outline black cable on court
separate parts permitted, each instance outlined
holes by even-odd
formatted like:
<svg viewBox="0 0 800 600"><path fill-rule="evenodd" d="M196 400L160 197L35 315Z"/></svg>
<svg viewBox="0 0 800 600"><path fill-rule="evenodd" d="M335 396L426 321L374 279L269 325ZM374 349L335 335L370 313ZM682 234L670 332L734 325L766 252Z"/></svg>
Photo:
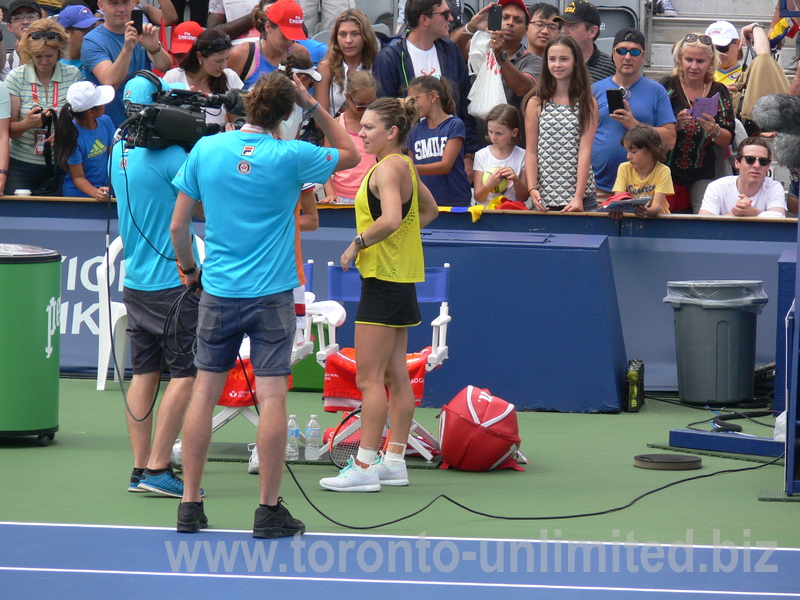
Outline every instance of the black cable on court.
<svg viewBox="0 0 800 600"><path fill-rule="evenodd" d="M756 420L757 418L776 414L780 411L770 409L745 412L740 411L732 408L722 407L713 408L705 405L694 405L686 403L661 395L647 394L646 398L652 400L675 405L701 411L714 413L712 417L687 424L686 428L695 431L707 432L708 430L698 428L695 426L718 421L724 421L744 419L765 427L774 428L775 425ZM760 403L755 406L764 406Z"/></svg>
<svg viewBox="0 0 800 600"><path fill-rule="evenodd" d="M297 479L292 469L287 462L286 466L291 476L301 493L314 510L331 523L344 528L354 530L371 530L398 523L411 518L423 512L441 499L450 503L472 514L496 520L527 521L563 520L599 516L618 512L629 508L641 500L651 495L679 484L724 474L757 470L774 464L783 458L786 454L782 455L769 462L760 464L756 466L733 469L727 469L681 479L650 490L642 494L625 504L605 510L576 514L545 516L507 516L491 514L473 509L445 494L439 494L426 504L414 512L383 523L362 526L346 524L336 520L324 513L309 497Z"/></svg>

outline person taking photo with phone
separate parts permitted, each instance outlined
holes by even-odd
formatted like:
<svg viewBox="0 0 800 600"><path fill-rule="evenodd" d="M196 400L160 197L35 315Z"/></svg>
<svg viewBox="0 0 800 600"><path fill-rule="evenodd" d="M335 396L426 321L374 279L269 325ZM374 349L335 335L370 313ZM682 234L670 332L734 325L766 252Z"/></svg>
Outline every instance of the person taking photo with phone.
<svg viewBox="0 0 800 600"><path fill-rule="evenodd" d="M616 33L612 53L616 71L614 75L598 81L592 85L592 92L598 104L599 112L599 121L592 148L592 166L595 174L598 201L602 202L611 195L620 165L626 161L626 148L620 144L624 133L639 124L644 124L655 127L667 152L674 146L676 137L675 125L676 121L666 91L662 85L643 76L642 69L646 55L644 34L635 28L623 28ZM613 99L615 95L621 100L621 106L609 106L609 98Z"/></svg>
<svg viewBox="0 0 800 600"><path fill-rule="evenodd" d="M81 55L85 68L89 75L89 80L96 84L110 85L116 89L116 95L114 101L107 105L107 113L117 127L125 120L125 112L122 95L124 83L131 74L139 70L150 70L155 67L164 73L172 67L172 60L168 52L163 48L158 36L158 27L150 23L137 22L140 28L135 27L132 14L135 4L134 0L99 0L98 5L105 15L103 26L97 27L84 37Z"/></svg>

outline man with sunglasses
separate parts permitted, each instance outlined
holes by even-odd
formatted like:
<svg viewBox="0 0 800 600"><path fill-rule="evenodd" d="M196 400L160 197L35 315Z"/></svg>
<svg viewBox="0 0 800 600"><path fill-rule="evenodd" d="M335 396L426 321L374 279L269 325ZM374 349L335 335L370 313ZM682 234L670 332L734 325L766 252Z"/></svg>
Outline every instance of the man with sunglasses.
<svg viewBox="0 0 800 600"><path fill-rule="evenodd" d="M22 64L17 48L20 40L30 24L42 18L44 14L39 4L33 0L15 0L10 5L6 16L8 24L8 30L16 37L14 46L5 51L5 64L0 74L0 81L5 81L6 77L11 70ZM0 38L0 45L4 44L1 36Z"/></svg>
<svg viewBox="0 0 800 600"><path fill-rule="evenodd" d="M456 106L457 116L464 121L466 132L465 148L468 173L472 173L471 157L479 147L475 118L467 112L470 81L465 61L458 46L449 36L449 26L453 19L446 0L406 0L405 12L409 29L404 36L394 39L378 53L373 64L372 72L378 83L378 97L403 97L407 95L408 83L416 77L422 75L430 75L446 79L449 84L449 89Z"/></svg>
<svg viewBox="0 0 800 600"><path fill-rule="evenodd" d="M668 150L674 146L676 138L676 120L665 87L641 75L645 57L645 38L641 31L633 28L622 28L615 36L612 54L616 71L614 75L593 83L592 90L599 107L599 120L592 148L592 162L599 200L609 196L616 180L618 167L627 160L626 149L619 143L626 131L641 123L654 127ZM621 90L624 108L609 112L607 90Z"/></svg>
<svg viewBox="0 0 800 600"><path fill-rule="evenodd" d="M739 172L738 176L734 175L721 178L711 182L706 189L698 215L719 215L741 217L784 217L787 209L783 185L767 176L772 158L771 149L767 141L759 137L748 137L739 145L733 164Z"/></svg>

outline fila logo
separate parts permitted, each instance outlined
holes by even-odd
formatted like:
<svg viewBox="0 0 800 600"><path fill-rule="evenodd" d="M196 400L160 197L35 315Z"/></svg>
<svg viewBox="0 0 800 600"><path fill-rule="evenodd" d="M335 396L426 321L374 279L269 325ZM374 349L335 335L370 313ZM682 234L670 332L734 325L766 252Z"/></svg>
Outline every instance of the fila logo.
<svg viewBox="0 0 800 600"><path fill-rule="evenodd" d="M244 146L242 151L241 154L243 156L252 156L254 152L255 148L255 146L249 145L248 146Z"/></svg>

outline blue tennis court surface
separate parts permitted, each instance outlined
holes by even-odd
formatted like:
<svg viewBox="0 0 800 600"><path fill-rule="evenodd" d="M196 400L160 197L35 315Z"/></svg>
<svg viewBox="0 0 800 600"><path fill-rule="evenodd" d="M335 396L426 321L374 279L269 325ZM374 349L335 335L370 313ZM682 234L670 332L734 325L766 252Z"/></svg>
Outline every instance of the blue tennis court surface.
<svg viewBox="0 0 800 600"><path fill-rule="evenodd" d="M177 534L173 529L0 522L0 598L116 599L138 598L233 598L243 600L269 597L354 598L485 598L499 594L501 598L605 599L772 597L800 598L797 582L800 569L800 549L751 547L572 542L561 540L538 541L366 535L309 534L296 538L256 541L248 531L208 530L193 535Z"/></svg>

